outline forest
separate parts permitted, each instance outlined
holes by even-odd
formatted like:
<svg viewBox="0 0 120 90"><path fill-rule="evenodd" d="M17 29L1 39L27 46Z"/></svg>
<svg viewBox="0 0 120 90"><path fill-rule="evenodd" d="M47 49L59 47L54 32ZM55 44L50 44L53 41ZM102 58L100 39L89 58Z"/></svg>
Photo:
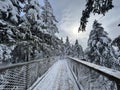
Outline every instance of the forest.
<svg viewBox="0 0 120 90"><path fill-rule="evenodd" d="M61 38L56 36L56 33L59 33L59 28L57 27L58 21L57 22L55 15L54 17L53 9L49 1L48 0L44 0L44 6L40 5L39 1L37 0L1 0L0 3L0 55L0 63L5 65L6 64L10 64L29 61L34 60L40 58L55 56L71 55L71 56L80 58L81 59L85 59L90 62L94 63L108 67L113 68L118 70L119 69L120 45L120 36L118 36L113 40L109 37L107 33L99 22L99 21L95 20L93 23L93 28L91 31L89 36L87 48L84 51L78 40L75 41L75 44L72 45L70 41L68 36L66 36L66 41L64 42L62 36ZM85 16L83 12L84 19L86 14L87 15L89 16L90 11L92 12L92 10L89 10L87 8L91 6L89 1L86 5L86 13ZM96 11L97 9L96 13L101 12L103 15L105 11L103 12L98 9L98 11L96 6ZM95 14L95 10L93 9L93 10ZM107 9L108 10L112 8Z"/></svg>
<svg viewBox="0 0 120 90"><path fill-rule="evenodd" d="M101 89L87 89L90 90L117 90L114 82L109 81L109 79L95 72L90 70L90 71L89 75L88 73L87 75L85 71L89 71L86 67L81 67L83 66L75 63L75 62L67 64L65 60L64 59L69 56L69 57L73 57L86 62L95 64L100 66L109 68L113 70L120 71L120 35L119 35L114 38L109 37L109 34L102 23L99 22L99 20L94 19L94 22L92 24L92 30L90 30L89 37L87 41L87 47L85 49L78 37L72 44L69 35L65 37L67 38L61 37L55 34L60 34L60 30L58 26L59 22L60 21L56 19L52 5L49 1L50 0L44 0L43 5L40 0L0 0L0 67L19 64L20 63L24 63L46 58L48 59L46 61L41 61L46 63L41 64L36 69L40 69L42 73L39 74L42 75L45 68L47 71L49 66L49 69L52 62L53 64L52 60L57 61L51 58L49 62L49 58L54 57L61 57L58 59L62 59L65 61L59 61L57 64L53 65L53 71L57 71L56 76L55 74L56 78L58 72L60 76L67 73L66 71L68 71L68 73L71 73L67 65L69 64L70 64L73 69L73 72L77 75L75 76L79 79L79 73L85 74L87 79L91 78L91 81L87 80L85 80L89 83L96 84L97 88L101 86L97 84L102 82ZM86 26L88 25L89 19L91 15L91 13L105 16L107 12L114 8L114 6L112 2L114 0L86 0L86 3L85 8L82 12L82 16L80 19L80 25L78 29L78 33L82 31L86 32L87 30ZM10 76L11 74L13 75L11 68L10 70L0 73L0 80L3 81L10 82L3 86L7 88L6 86L10 84L11 81L7 78L6 80L7 75ZM21 72L17 73L24 76L22 72L29 73L24 70L27 70L30 66L25 67L24 65L19 68L12 69L15 74L17 69ZM63 70L65 72L62 74L60 74L58 70L57 69ZM37 64L33 62L31 66L32 67L35 67ZM48 71L48 72L53 74L52 69ZM120 26L119 22L116 26L118 27ZM67 75L71 75L70 78L73 79L72 74ZM34 74L35 76L34 70L31 70ZM46 81L45 84L47 82L47 78L46 77ZM49 76L48 78L52 80ZM1 83L0 81L0 85L3 85ZM85 88L88 87L89 86L85 86ZM14 85L13 87L10 88L14 88ZM38 68L41 67L43 68ZM76 71L79 70L78 72ZM90 75L91 77L88 76ZM36 81L36 76L35 79ZM32 80L31 81L33 84Z"/></svg>

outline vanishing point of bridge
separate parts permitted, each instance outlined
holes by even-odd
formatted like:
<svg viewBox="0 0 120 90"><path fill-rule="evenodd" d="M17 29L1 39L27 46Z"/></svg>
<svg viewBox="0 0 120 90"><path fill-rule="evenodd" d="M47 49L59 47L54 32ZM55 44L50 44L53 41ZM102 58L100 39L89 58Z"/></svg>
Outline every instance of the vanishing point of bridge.
<svg viewBox="0 0 120 90"><path fill-rule="evenodd" d="M0 69L0 90L120 90L120 72L115 70L111 69L105 67L90 63L86 61L85 61L70 57L63 58L55 57L51 57L49 58L43 58L45 59L36 60L24 63L16 64L10 66L2 67Z"/></svg>

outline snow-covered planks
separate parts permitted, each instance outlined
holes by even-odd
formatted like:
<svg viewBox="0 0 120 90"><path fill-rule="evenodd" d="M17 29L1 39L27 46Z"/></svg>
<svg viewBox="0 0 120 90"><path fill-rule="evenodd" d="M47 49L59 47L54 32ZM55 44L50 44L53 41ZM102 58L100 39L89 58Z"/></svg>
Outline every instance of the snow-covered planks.
<svg viewBox="0 0 120 90"><path fill-rule="evenodd" d="M68 67L66 60L60 60L54 64L49 70L47 74L45 76L34 89L35 90L79 90L79 89L70 70Z"/></svg>

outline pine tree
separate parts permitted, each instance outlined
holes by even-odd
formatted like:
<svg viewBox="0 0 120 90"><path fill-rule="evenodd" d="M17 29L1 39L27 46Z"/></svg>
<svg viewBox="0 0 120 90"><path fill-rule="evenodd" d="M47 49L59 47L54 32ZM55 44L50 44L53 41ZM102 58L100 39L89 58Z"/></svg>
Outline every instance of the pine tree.
<svg viewBox="0 0 120 90"><path fill-rule="evenodd" d="M85 54L87 54L86 57L87 55L86 59L87 57L86 61L87 60L90 62L100 65L110 68L116 69L116 64L117 66L116 61L117 61L115 57L114 50L111 45L111 40L108 36L108 34L101 25L100 23L99 23L95 20L93 24L93 29L90 33L88 41L88 46L86 50L85 49ZM115 86L114 82L109 83L109 85L107 84L108 79L97 73L94 72L94 71L90 73L91 75L91 77L90 77L92 81L91 80L91 84L94 84L92 85L91 86L91 88L95 88L93 87L97 85L94 85L96 84L99 86L95 87L96 90L98 88L102 90L106 89L111 90L112 90L114 89L110 87L115 87ZM101 82L101 79L104 84L102 86L97 84Z"/></svg>
<svg viewBox="0 0 120 90"><path fill-rule="evenodd" d="M63 38L61 36L61 43L63 43Z"/></svg>
<svg viewBox="0 0 120 90"><path fill-rule="evenodd" d="M3 51L4 51L0 57L1 58L2 58L4 57L3 61L7 61L9 59L10 61L11 57L11 53L14 48L16 41L17 40L19 40L21 35L20 32L17 27L22 21L22 20L20 16L21 11L22 9L20 5L20 3L22 3L25 1L21 0L1 0L0 3L0 50Z"/></svg>
<svg viewBox="0 0 120 90"><path fill-rule="evenodd" d="M27 3L24 8L24 11L26 15L25 15L29 22L30 23L33 25L36 24L41 23L40 17L41 19L41 14L40 10L41 8L38 0L28 0Z"/></svg>
<svg viewBox="0 0 120 90"><path fill-rule="evenodd" d="M116 37L113 41L112 44L118 47L119 51L120 49L120 36Z"/></svg>
<svg viewBox="0 0 120 90"><path fill-rule="evenodd" d="M54 15L53 14L53 10L50 4L47 0L45 0L45 6L43 7L42 16L41 13L41 7L38 0L1 0L0 3L1 7L0 5L0 49L2 53L0 53L0 61L5 61L9 59L10 61L14 63L23 62L29 61L29 60L38 58L47 57L45 56L59 55L61 46L63 46L64 45L59 43L61 43L61 40L56 37L55 34L58 30L56 24L57 20L56 20ZM46 17L48 22L44 22L45 18L43 17L44 15L45 14L47 15ZM45 30L43 27L43 26L47 27ZM22 16L19 14L23 13L23 15ZM46 13L47 11L47 14Z"/></svg>
<svg viewBox="0 0 120 90"><path fill-rule="evenodd" d="M119 64L120 64L120 36L116 37L112 42L112 46L116 48L115 52L116 51L115 53L119 61L118 65ZM120 66L120 65L119 65L119 66Z"/></svg>
<svg viewBox="0 0 120 90"><path fill-rule="evenodd" d="M17 27L21 22L22 20L20 16L21 10L20 1L18 0L4 0L0 1L0 6L1 4L0 9L0 34L1 38L0 36L1 41L0 42L2 43L11 42L15 42L15 39L19 37L20 36L19 33L20 32L17 28Z"/></svg>
<svg viewBox="0 0 120 90"><path fill-rule="evenodd" d="M79 45L78 40L76 40L75 45L73 47L73 51L74 57L76 57L82 59L84 58L84 53L81 45Z"/></svg>
<svg viewBox="0 0 120 90"><path fill-rule="evenodd" d="M43 25L43 29L45 29L45 31L44 32L49 34L53 36L56 34L54 33L58 33L58 29L56 24L57 22L57 21L54 15L53 16L53 11L52 7L49 2L48 0L44 0L45 5L42 7L43 10L41 14L42 14L42 20L44 24Z"/></svg>
<svg viewBox="0 0 120 90"><path fill-rule="evenodd" d="M111 40L108 36L108 34L105 30L104 32L104 28L100 26L102 25L95 20L93 25L93 29L90 34L88 42L88 53L87 51L88 55L88 58L90 61L91 62L101 65L112 68L114 67L114 62L115 64L116 60L115 56L113 52L114 52L112 47L111 46Z"/></svg>
<svg viewBox="0 0 120 90"><path fill-rule="evenodd" d="M1 19L7 22L15 25L19 23L20 21L20 15L21 7L19 3L22 1L20 0L1 0L0 3L1 7L0 5L0 19Z"/></svg>
<svg viewBox="0 0 120 90"><path fill-rule="evenodd" d="M90 13L92 13L97 14L95 13L100 14L106 15L104 14L114 7L112 3L113 3L113 0L87 0L86 3L87 1L85 10L82 11L82 15L80 23L80 26L78 31L85 31L88 20L89 16L90 18Z"/></svg>
<svg viewBox="0 0 120 90"><path fill-rule="evenodd" d="M65 51L66 55L71 55L72 53L72 49L69 41L69 37L67 35L65 45Z"/></svg>

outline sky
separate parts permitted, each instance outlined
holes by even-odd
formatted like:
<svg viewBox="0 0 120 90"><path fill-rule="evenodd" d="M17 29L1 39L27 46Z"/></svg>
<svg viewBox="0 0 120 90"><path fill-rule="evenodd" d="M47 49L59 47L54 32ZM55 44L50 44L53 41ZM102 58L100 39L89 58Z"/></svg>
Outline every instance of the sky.
<svg viewBox="0 0 120 90"><path fill-rule="evenodd" d="M63 37L64 41L66 38L66 36L68 36L70 40L70 41L73 45L75 41L77 38L79 42L85 50L86 46L87 48L87 41L89 37L89 34L92 29L92 26L93 22L95 19L99 21L97 22L100 22L104 28L104 30L108 32L109 34L108 36L112 39L113 39L119 35L120 35L120 27L118 27L118 25L120 22L120 0L113 0L113 2L114 8L112 10L108 11L104 17L101 15L95 15L91 14L91 16L88 20L89 22L87 23L87 27L85 32L79 32L78 34L78 30L80 23L80 19L82 15L82 10L86 9L85 8L86 0L49 0L49 1L51 4L53 8L54 12L54 14L59 22L57 25L59 29L59 34L56 34L60 37Z"/></svg>

